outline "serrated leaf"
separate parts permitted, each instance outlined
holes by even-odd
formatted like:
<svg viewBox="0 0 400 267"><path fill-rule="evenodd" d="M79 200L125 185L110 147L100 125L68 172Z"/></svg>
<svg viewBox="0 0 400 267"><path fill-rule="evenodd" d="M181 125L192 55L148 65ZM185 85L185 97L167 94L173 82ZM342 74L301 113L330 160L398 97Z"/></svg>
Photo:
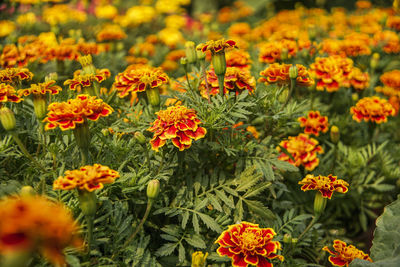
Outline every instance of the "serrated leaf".
<svg viewBox="0 0 400 267"><path fill-rule="evenodd" d="M222 208L218 200L214 195L210 194L206 194L207 197L210 202L210 203L216 210L221 211L222 211Z"/></svg>
<svg viewBox="0 0 400 267"><path fill-rule="evenodd" d="M203 199L203 200L199 202L195 205L194 210L197 210L198 211L204 208L208 203L208 199L206 198Z"/></svg>
<svg viewBox="0 0 400 267"><path fill-rule="evenodd" d="M194 234L190 236L185 238L185 241L191 245L192 246L198 248L202 248L200 249L206 248L206 244L203 239L202 239L200 235Z"/></svg>
<svg viewBox="0 0 400 267"><path fill-rule="evenodd" d="M178 242L179 240L179 239L173 236L166 234L161 234L160 236L164 239L168 241Z"/></svg>
<svg viewBox="0 0 400 267"><path fill-rule="evenodd" d="M189 211L187 211L183 214L182 218L182 222L181 226L182 224L182 229L185 229L190 215Z"/></svg>
<svg viewBox="0 0 400 267"><path fill-rule="evenodd" d="M272 211L265 207L263 205L260 201L249 200L247 199L243 199L243 200L246 204L250 210L256 213L263 218L268 220L272 220L275 219L276 216L272 213Z"/></svg>
<svg viewBox="0 0 400 267"><path fill-rule="evenodd" d="M267 188L271 186L271 184L270 182L266 182L258 185L257 186L252 188L246 192L243 196L243 198L247 198L256 196L262 192Z"/></svg>
<svg viewBox="0 0 400 267"><path fill-rule="evenodd" d="M205 214L201 213L197 214L199 215L201 219L205 224L207 227L214 231L218 232L218 233L222 232L222 230L220 226L216 223L214 219L213 219L209 216Z"/></svg>
<svg viewBox="0 0 400 267"><path fill-rule="evenodd" d="M193 214L192 219L192 221L194 229L195 232L198 233L200 232L200 229L198 219L196 214Z"/></svg>
<svg viewBox="0 0 400 267"><path fill-rule="evenodd" d="M167 256L173 253L173 252L176 248L178 244L179 243L168 243L166 244L165 244L156 251L156 255L161 256Z"/></svg>
<svg viewBox="0 0 400 267"><path fill-rule="evenodd" d="M185 259L185 249L183 245L181 244L183 243L179 243L179 247L178 252L179 262L183 262Z"/></svg>
<svg viewBox="0 0 400 267"><path fill-rule="evenodd" d="M228 186L223 186L222 188L228 193L234 196L238 196L238 193L233 189Z"/></svg>
<svg viewBox="0 0 400 267"><path fill-rule="evenodd" d="M274 160L270 160L270 163L276 167L277 168L283 171L296 172L298 171L298 168L290 163L289 162L276 159L272 159Z"/></svg>
<svg viewBox="0 0 400 267"><path fill-rule="evenodd" d="M219 190L215 190L216 195L217 195L219 199L220 198L222 202L229 206L230 208L234 208L234 204L233 201L228 198L224 192Z"/></svg>

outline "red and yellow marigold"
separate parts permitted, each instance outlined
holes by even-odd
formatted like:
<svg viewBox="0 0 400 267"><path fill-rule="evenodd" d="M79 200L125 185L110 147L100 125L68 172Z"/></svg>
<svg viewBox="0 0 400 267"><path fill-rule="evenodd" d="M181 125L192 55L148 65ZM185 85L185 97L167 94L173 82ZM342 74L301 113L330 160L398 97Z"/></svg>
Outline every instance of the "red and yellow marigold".
<svg viewBox="0 0 400 267"><path fill-rule="evenodd" d="M43 121L48 123L45 126L45 130L49 130L58 127L64 131L70 129L75 129L77 124L82 124L88 119L93 121L97 121L101 117L105 117L111 114L113 110L109 105L105 103L100 99L96 99L96 97L83 94L81 94L74 99L70 99L66 102L57 102L51 103L48 107L48 112L47 116Z"/></svg>
<svg viewBox="0 0 400 267"><path fill-rule="evenodd" d="M59 189L64 190L71 190L76 188L80 190L85 190L91 192L98 189L102 189L104 186L104 184L108 184L113 183L116 179L120 177L118 172L109 168L109 167L98 164L94 164L93 166L90 165L84 166L77 170L69 170L65 172L64 176L61 176L56 179L53 184L53 189L55 190Z"/></svg>
<svg viewBox="0 0 400 267"><path fill-rule="evenodd" d="M302 185L301 190L305 191L312 190L318 190L322 195L322 197L326 198L331 199L333 192L346 193L348 189L349 184L341 179L337 179L337 176L332 176L330 173L328 176L324 176L320 175L316 176L309 174L298 183Z"/></svg>
<svg viewBox="0 0 400 267"><path fill-rule="evenodd" d="M30 88L18 90L18 94L21 96L27 96L32 94L35 95L44 95L48 93L53 95L58 93L63 89L59 86L55 85L57 81L51 80L50 80L43 83L33 84L32 83Z"/></svg>
<svg viewBox="0 0 400 267"><path fill-rule="evenodd" d="M8 84L4 83L0 83L0 104L3 102L13 102L18 103L23 100L18 96L14 87Z"/></svg>
<svg viewBox="0 0 400 267"><path fill-rule="evenodd" d="M304 127L304 133L307 134L312 134L318 137L320 132L325 133L328 131L329 124L328 123L328 117L326 116L321 116L319 111L309 111L307 117L301 117L297 119L300 123L300 127Z"/></svg>
<svg viewBox="0 0 400 267"><path fill-rule="evenodd" d="M290 84L289 70L292 65L290 64L285 64L273 63L268 67L260 73L261 76L258 81L266 84L266 85L275 83L280 84ZM312 78L310 78L307 68L300 64L296 64L297 69L298 73L296 80L296 84L300 86L309 86L315 83Z"/></svg>
<svg viewBox="0 0 400 267"><path fill-rule="evenodd" d="M322 250L326 251L332 255L328 258L334 267L335 266L344 266L348 267L351 262L355 259L359 259L364 260L371 262L373 262L369 255L358 249L354 246L352 245L348 245L344 242L340 240L334 240L334 244L333 245L334 251L330 250L326 245Z"/></svg>
<svg viewBox="0 0 400 267"><path fill-rule="evenodd" d="M103 26L102 30L97 34L96 38L98 42L108 41L112 41L121 40L127 37L126 33L125 33L119 25L111 24Z"/></svg>
<svg viewBox="0 0 400 267"><path fill-rule="evenodd" d="M270 261L274 259L284 260L283 256L276 254L281 248L280 242L276 241L271 241L276 234L272 228L260 228L259 225L247 222L242 222L242 223L229 226L228 230L224 231L215 242L220 245L216 252L221 256L229 256L232 260L232 266L237 267L246 267L250 265L254 265L258 267L272 267L273 265Z"/></svg>
<svg viewBox="0 0 400 267"><path fill-rule="evenodd" d="M298 167L298 166L303 165L306 170L312 171L317 167L319 163L319 159L316 154L320 154L324 152L322 147L318 145L320 143L315 139L310 137L306 134L301 133L297 136L292 136L287 139L280 142L280 146L286 149L291 155L293 159L288 155L283 152L278 145L277 150L281 153L278 158L280 160L286 161Z"/></svg>
<svg viewBox="0 0 400 267"><path fill-rule="evenodd" d="M206 129L200 126L201 122L197 117L196 111L193 109L189 109L184 106L178 105L171 106L164 110L157 112L157 118L153 123L153 125L149 128L147 130L154 133L153 137L150 142L153 150L158 151L160 147L164 146L167 140L171 139L174 146L175 146L181 151L190 147L193 140L197 140L204 137L206 133Z"/></svg>
<svg viewBox="0 0 400 267"><path fill-rule="evenodd" d="M30 253L39 252L52 263L56 266L62 266L66 263L63 251L66 247L72 247L79 248L84 244L78 235L79 227L74 220L72 214L61 204L52 202L41 196L20 196L22 197L8 198L0 201L0 238L0 254L7 255L8 253L23 252Z"/></svg>
<svg viewBox="0 0 400 267"><path fill-rule="evenodd" d="M340 59L336 56L332 56L324 58L316 57L315 62L310 65L310 72L315 76L316 82L316 89L321 91L326 90L327 92L331 92L338 91L345 81L347 72L345 74L343 70L350 71L352 70L348 68L348 62Z"/></svg>
<svg viewBox="0 0 400 267"><path fill-rule="evenodd" d="M351 77L350 82L350 84L354 89L359 90L363 90L369 87L369 82L370 78L368 73L367 72L363 72L358 68L354 67L350 76Z"/></svg>
<svg viewBox="0 0 400 267"><path fill-rule="evenodd" d="M388 96L395 96L400 97L400 70L392 70L381 75L380 79L384 86L379 86L375 88L376 91L384 94Z"/></svg>
<svg viewBox="0 0 400 267"><path fill-rule="evenodd" d="M31 80L34 75L26 68L6 68L2 70L0 70L0 82L5 83L19 83L24 80Z"/></svg>
<svg viewBox="0 0 400 267"><path fill-rule="evenodd" d="M205 43L199 44L196 49L202 51L202 52L211 51L212 54L214 54L222 52L227 48L233 48L233 47L237 48L236 42L232 40L230 40L220 39L220 40L213 41L215 40L211 40Z"/></svg>
<svg viewBox="0 0 400 267"><path fill-rule="evenodd" d="M168 76L164 73L162 69L160 68L151 67L146 65L142 65L137 67L125 70L124 72L120 73L115 77L115 81L113 85L115 89L119 92L119 96L122 98L127 96L131 93L132 94L139 92L144 92L148 88L155 88L159 87L164 84L167 84L169 80Z"/></svg>
<svg viewBox="0 0 400 267"><path fill-rule="evenodd" d="M231 50L226 53L226 61L227 67L237 67L243 69L249 69L250 67L251 62L250 55L249 53L243 50L239 49L234 49L236 50Z"/></svg>
<svg viewBox="0 0 400 267"><path fill-rule="evenodd" d="M358 122L369 121L378 123L382 123L387 121L387 116L394 116L396 110L392 106L386 99L382 99L376 96L371 97L366 97L359 100L356 105L350 108L350 112L353 116L353 119Z"/></svg>
<svg viewBox="0 0 400 267"><path fill-rule="evenodd" d="M75 71L73 79L69 79L64 82L64 85L68 85L70 90L76 90L81 93L83 87L90 87L94 81L95 82L101 83L105 80L111 75L110 71L107 69L102 69L100 70L96 69L96 74L86 74L81 72L83 71L79 70Z"/></svg>

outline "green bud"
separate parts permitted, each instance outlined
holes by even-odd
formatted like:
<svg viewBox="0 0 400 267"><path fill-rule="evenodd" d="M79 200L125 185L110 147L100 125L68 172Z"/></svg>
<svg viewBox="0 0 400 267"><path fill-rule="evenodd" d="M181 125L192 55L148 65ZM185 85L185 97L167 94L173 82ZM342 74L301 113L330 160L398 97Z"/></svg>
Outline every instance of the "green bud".
<svg viewBox="0 0 400 267"><path fill-rule="evenodd" d="M20 191L20 195L23 196L31 196L36 194L36 193L33 187L29 186L23 186Z"/></svg>
<svg viewBox="0 0 400 267"><path fill-rule="evenodd" d="M206 56L207 55L203 52L199 50L196 50L197 55L197 59L202 60L204 60Z"/></svg>
<svg viewBox="0 0 400 267"><path fill-rule="evenodd" d="M159 106L160 102L160 97L158 87L154 87L156 88L147 88L146 91L147 98L149 103L153 106Z"/></svg>
<svg viewBox="0 0 400 267"><path fill-rule="evenodd" d="M40 95L35 95L33 96L33 100L34 110L35 114L39 121L43 120L45 118L47 111L47 103L46 96Z"/></svg>
<svg viewBox="0 0 400 267"><path fill-rule="evenodd" d="M281 51L281 59L283 60L287 60L288 58L288 54L289 56L288 51L288 49L287 48L283 48Z"/></svg>
<svg viewBox="0 0 400 267"><path fill-rule="evenodd" d="M314 212L315 216L320 216L323 212L326 206L327 199L323 197L321 193L318 191L317 191L315 196L314 203Z"/></svg>
<svg viewBox="0 0 400 267"><path fill-rule="evenodd" d="M147 190L147 196L149 200L153 200L156 199L160 191L160 184L159 180L155 179L153 179L148 183Z"/></svg>
<svg viewBox="0 0 400 267"><path fill-rule="evenodd" d="M45 80L46 82L52 80L56 81L58 78L58 74L55 72L51 72L53 73L49 73L45 78Z"/></svg>
<svg viewBox="0 0 400 267"><path fill-rule="evenodd" d="M334 125L331 127L330 134L330 138L331 142L335 144L338 143L338 142L340 138L340 132L338 127Z"/></svg>
<svg viewBox="0 0 400 267"><path fill-rule="evenodd" d="M370 61L370 65L371 69L375 70L378 66L380 57L380 54L378 53L374 53L372 56L372 57Z"/></svg>
<svg viewBox="0 0 400 267"><path fill-rule="evenodd" d="M204 267L206 263L206 259L208 255L208 253L207 252L204 256L203 252L199 251L192 253L192 262L191 267Z"/></svg>
<svg viewBox="0 0 400 267"><path fill-rule="evenodd" d="M90 217L94 216L96 212L97 206L97 198L94 192L90 192L85 190L80 190L78 191L79 195L79 200L81 209L83 214Z"/></svg>
<svg viewBox="0 0 400 267"><path fill-rule="evenodd" d="M292 244L296 244L298 242L298 238L292 238Z"/></svg>
<svg viewBox="0 0 400 267"><path fill-rule="evenodd" d="M226 63L225 52L218 52L220 53L213 54L212 57L212 64L214 68L215 73L218 77L218 75L224 76L226 71Z"/></svg>
<svg viewBox="0 0 400 267"><path fill-rule="evenodd" d="M290 234L285 234L283 238L283 242L286 243L291 243L292 242L292 238Z"/></svg>
<svg viewBox="0 0 400 267"><path fill-rule="evenodd" d="M180 60L180 64L185 66L186 64L187 66L188 61L186 57L182 57Z"/></svg>
<svg viewBox="0 0 400 267"><path fill-rule="evenodd" d="M134 135L135 139L139 142L137 143L144 144L146 143L146 139L144 135L140 132L138 131L134 133Z"/></svg>
<svg viewBox="0 0 400 267"><path fill-rule="evenodd" d="M284 104L287 98L289 93L289 89L287 88L285 88L279 96L278 99L279 102L283 104L283 102Z"/></svg>
<svg viewBox="0 0 400 267"><path fill-rule="evenodd" d="M296 65L292 65L289 69L289 75L290 79L296 79L298 75L298 70Z"/></svg>
<svg viewBox="0 0 400 267"><path fill-rule="evenodd" d="M13 111L6 107L1 107L0 110L0 120L2 125L5 130L10 131L14 130L16 126L16 120Z"/></svg>
<svg viewBox="0 0 400 267"><path fill-rule="evenodd" d="M191 41L189 41L185 43L185 47L186 57L188 61L188 63L195 63L197 61L197 57L195 43Z"/></svg>

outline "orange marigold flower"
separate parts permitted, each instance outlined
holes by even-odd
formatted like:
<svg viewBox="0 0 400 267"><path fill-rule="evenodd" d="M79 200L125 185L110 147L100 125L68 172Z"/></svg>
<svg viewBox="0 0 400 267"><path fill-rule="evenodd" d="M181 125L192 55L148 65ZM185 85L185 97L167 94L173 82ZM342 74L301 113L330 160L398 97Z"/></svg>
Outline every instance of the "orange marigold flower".
<svg viewBox="0 0 400 267"><path fill-rule="evenodd" d="M225 48L237 48L236 42L232 40L218 39L220 40L213 41L215 40L211 40L205 43L199 44L196 49L202 51L202 52L211 51L212 55L213 54L224 52Z"/></svg>
<svg viewBox="0 0 400 267"><path fill-rule="evenodd" d="M31 80L34 76L32 72L31 72L26 68L6 68L2 70L0 70L0 82L7 83L18 83L24 80Z"/></svg>
<svg viewBox="0 0 400 267"><path fill-rule="evenodd" d="M0 237L0 254L12 253L16 251L39 251L52 263L57 266L63 266L65 262L63 251L66 247L72 247L79 248L84 244L78 235L79 227L74 220L72 215L62 204L52 202L41 196L22 196L24 197L8 198L0 201Z"/></svg>
<svg viewBox="0 0 400 267"><path fill-rule="evenodd" d="M102 28L102 29L96 36L97 41L101 42L106 41L122 40L123 39L127 37L126 33L122 30L120 26L118 25L110 24L112 25L107 25Z"/></svg>
<svg viewBox="0 0 400 267"><path fill-rule="evenodd" d="M56 81L52 80L50 80L43 83L35 84L31 84L30 88L18 90L18 94L21 96L27 96L32 94L35 95L43 95L47 93L53 94L57 94L63 89L59 86L55 85Z"/></svg>
<svg viewBox="0 0 400 267"><path fill-rule="evenodd" d="M146 130L154 133L153 137L150 142L153 150L158 151L159 148L165 145L167 139L171 139L174 146L175 146L181 151L190 147L193 140L197 140L204 137L207 132L205 128L199 126L202 122L197 117L196 111L193 109L189 109L184 106L178 105L168 107L166 110L162 110L156 113L158 115L152 126Z"/></svg>
<svg viewBox="0 0 400 267"><path fill-rule="evenodd" d="M255 88L256 83L255 78L251 76L250 72L236 67L228 67L225 74L224 85L224 93L228 93L230 91L234 91L237 95L244 90L248 90L251 94ZM214 69L210 69L207 73L207 81L210 92L208 93L211 95L215 95L219 93L219 88L217 75L215 74ZM202 80L199 88L203 97L207 98L207 91L206 93L207 88L205 84L205 80Z"/></svg>
<svg viewBox="0 0 400 267"><path fill-rule="evenodd" d="M386 22L386 26L390 28L394 29L398 31L400 31L400 16L389 16Z"/></svg>
<svg viewBox="0 0 400 267"><path fill-rule="evenodd" d="M81 70L78 70L74 72L74 77L73 79L69 79L64 82L64 85L68 85L70 90L76 90L80 93L82 91L82 87L89 87L91 86L93 81L95 81L99 83L101 83L108 78L111 74L109 70L107 69L99 69L101 70L96 69L96 74L86 74L81 72Z"/></svg>
<svg viewBox="0 0 400 267"><path fill-rule="evenodd" d="M265 63L273 63L281 59L281 49L277 44L273 42L268 42L270 43L265 43L260 46L259 59L260 62Z"/></svg>
<svg viewBox="0 0 400 267"><path fill-rule="evenodd" d="M278 158L280 160L286 161L298 167L298 166L303 165L306 170L312 171L317 167L319 163L319 159L316 154L320 154L324 152L321 146L317 145L320 143L315 139L310 137L306 134L301 133L297 136L292 136L287 139L280 142L280 146L284 148L291 154L292 158L288 155L283 152L279 146L276 149L281 153Z"/></svg>
<svg viewBox="0 0 400 267"><path fill-rule="evenodd" d="M321 91L325 90L331 92L338 91L341 85L345 78L341 66L338 62L336 57L331 56L331 57L324 58L316 57L315 62L310 65L310 71L315 75L316 81L316 89Z"/></svg>
<svg viewBox="0 0 400 267"><path fill-rule="evenodd" d="M323 197L326 198L331 199L333 192L346 193L348 189L349 184L341 179L337 179L337 176L332 176L330 173L328 176L324 176L320 175L316 176L309 174L298 183L302 185L301 190L305 191L312 190L319 190Z"/></svg>
<svg viewBox="0 0 400 267"><path fill-rule="evenodd" d="M231 50L226 53L226 61L227 67L236 67L244 69L249 69L250 67L251 62L252 62L250 58L250 54L243 50L238 49L234 50Z"/></svg>
<svg viewBox="0 0 400 267"><path fill-rule="evenodd" d="M97 121L101 117L105 117L111 114L113 110L109 105L105 103L100 99L96 99L96 97L83 94L81 94L74 99L70 99L66 102L57 102L51 103L48 107L48 112L47 117L42 121L47 122L44 130L48 130L56 128L58 126L62 130L75 129L76 124L82 124L88 119L93 121Z"/></svg>
<svg viewBox="0 0 400 267"><path fill-rule="evenodd" d="M356 106L351 107L350 112L352 114L355 121L360 122L363 120L367 122L368 121L379 123L387 122L387 116L394 116L396 110L392 106L386 99L382 99L376 96L372 97L365 97L359 100L356 104Z"/></svg>
<svg viewBox="0 0 400 267"><path fill-rule="evenodd" d="M55 190L59 189L64 190L71 190L76 188L80 190L86 190L90 192L99 189L101 189L105 186L102 184L108 184L113 183L116 179L120 177L118 172L109 168L109 167L98 164L94 164L93 166L89 165L81 167L79 170L69 170L65 172L64 176L61 176L56 179L53 184L53 189Z"/></svg>
<svg viewBox="0 0 400 267"><path fill-rule="evenodd" d="M285 64L273 63L267 68L259 74L263 77L259 77L259 82L264 82L266 85L275 83L282 84L290 84L289 70L292 65L290 64ZM297 63L296 65L298 73L296 80L296 84L300 86L309 86L315 83L314 82L313 79L309 77L309 73L306 67Z"/></svg>
<svg viewBox="0 0 400 267"><path fill-rule="evenodd" d="M400 51L400 39L396 32L390 31L377 31L373 37L374 42L376 46L382 46L385 53L399 53Z"/></svg>
<svg viewBox="0 0 400 267"><path fill-rule="evenodd" d="M387 72L382 75L381 75L380 79L381 81L385 86L393 88L400 91L400 70L394 70Z"/></svg>
<svg viewBox="0 0 400 267"><path fill-rule="evenodd" d="M2 52L0 55L0 65L4 68L13 67L18 64L18 66L25 66L27 62L26 58L26 54L18 49L18 47L14 44L8 44L3 47Z"/></svg>
<svg viewBox="0 0 400 267"><path fill-rule="evenodd" d="M329 256L329 261L335 266L349 266L350 263L355 259L360 259L365 260L371 262L373 262L369 255L358 249L354 246L352 245L346 246L348 245L344 242L340 240L334 240L334 242L333 247L335 251L330 250L326 245L323 249L323 250L328 252L333 256Z"/></svg>
<svg viewBox="0 0 400 267"><path fill-rule="evenodd" d="M328 130L329 125L328 122L328 117L326 116L321 116L319 111L309 111L307 117L301 117L297 119L300 123L300 127L305 127L304 132L306 134L314 134L315 136L319 136L319 132L326 133Z"/></svg>
<svg viewBox="0 0 400 267"><path fill-rule="evenodd" d="M237 267L245 267L252 265L259 267L267 266L272 267L273 265L269 260L278 259L283 261L284 257L276 253L281 249L281 245L279 241L271 241L276 234L272 228L260 228L259 225L243 221L242 223L229 226L228 230L224 231L215 242L220 245L216 252L221 256L229 256L232 260L232 266Z"/></svg>
<svg viewBox="0 0 400 267"><path fill-rule="evenodd" d="M369 75L367 72L363 72L358 68L353 68L353 70L351 74L350 73L351 80L350 78L350 83L353 88L357 90L363 90L369 87L369 79L370 81Z"/></svg>
<svg viewBox="0 0 400 267"><path fill-rule="evenodd" d="M15 88L8 84L2 83L0 83L0 103L3 102L13 102L18 103L22 101L22 100L24 100L17 96Z"/></svg>
<svg viewBox="0 0 400 267"><path fill-rule="evenodd" d="M392 105L395 110L395 112L394 116L395 116L399 113L400 107L400 97L396 96L391 96L389 99L389 103Z"/></svg>
<svg viewBox="0 0 400 267"><path fill-rule="evenodd" d="M161 68L157 68L144 65L129 69L128 69L123 72L118 74L115 78L114 87L119 92L119 96L122 98L126 96L130 93L144 92L148 88L155 88L168 83L169 79L167 75L163 71Z"/></svg>

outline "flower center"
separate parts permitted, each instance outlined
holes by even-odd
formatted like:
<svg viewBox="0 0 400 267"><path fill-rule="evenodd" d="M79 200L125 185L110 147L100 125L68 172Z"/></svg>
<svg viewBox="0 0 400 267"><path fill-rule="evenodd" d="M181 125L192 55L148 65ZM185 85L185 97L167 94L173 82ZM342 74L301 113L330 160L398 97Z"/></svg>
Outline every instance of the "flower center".
<svg viewBox="0 0 400 267"><path fill-rule="evenodd" d="M260 244L262 237L255 232L248 229L246 229L244 233L240 236L242 249L248 250L252 250Z"/></svg>

